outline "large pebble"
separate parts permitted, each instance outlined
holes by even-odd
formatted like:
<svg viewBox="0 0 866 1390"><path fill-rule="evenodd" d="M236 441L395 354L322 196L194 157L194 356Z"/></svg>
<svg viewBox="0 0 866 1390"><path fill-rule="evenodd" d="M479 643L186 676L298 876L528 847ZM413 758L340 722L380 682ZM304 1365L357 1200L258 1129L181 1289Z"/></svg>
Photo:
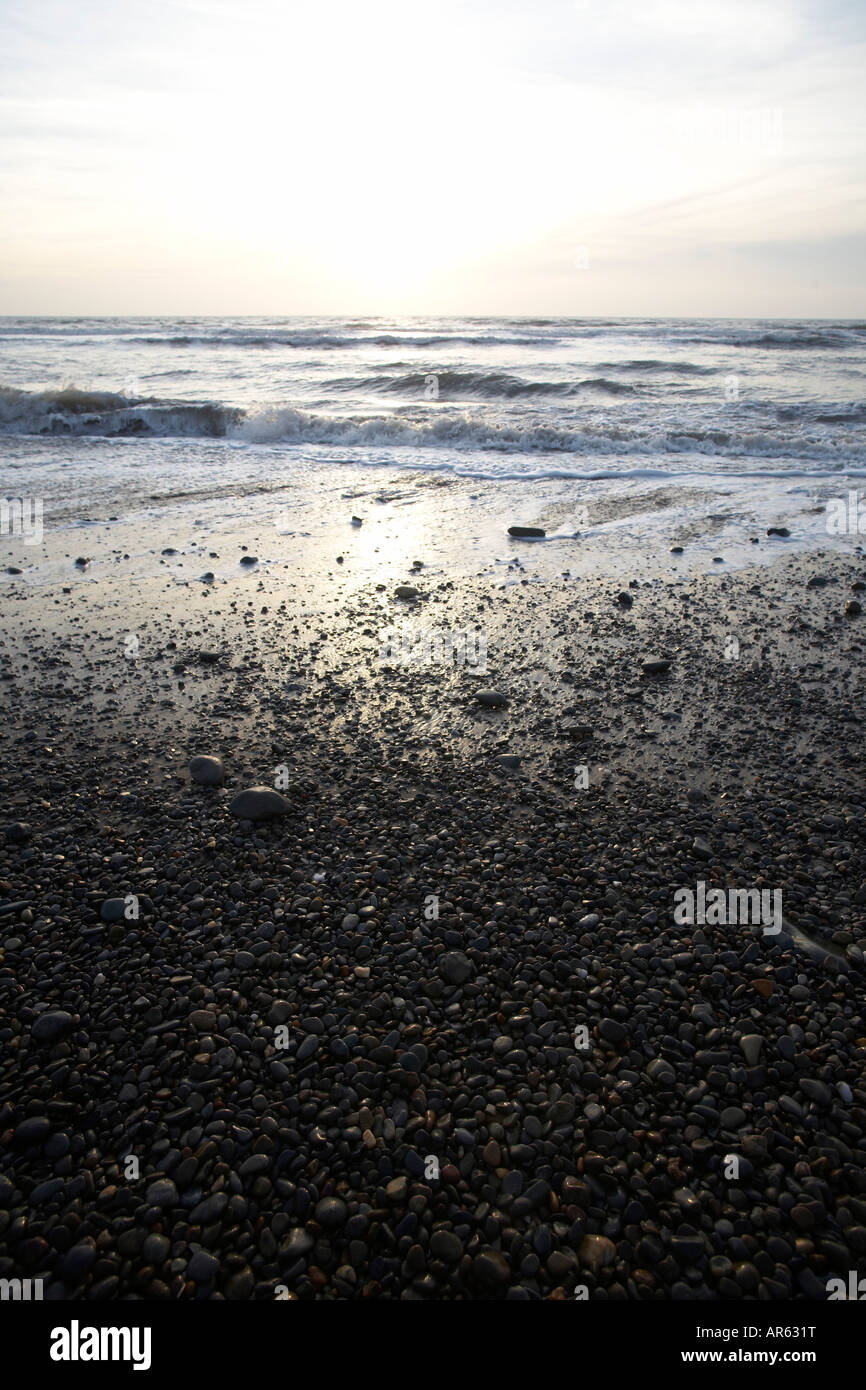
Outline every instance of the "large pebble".
<svg viewBox="0 0 866 1390"><path fill-rule="evenodd" d="M260 785L243 791L233 798L229 808L232 814L238 818L256 822L287 814L291 808L282 794L271 788Z"/></svg>
<svg viewBox="0 0 866 1390"><path fill-rule="evenodd" d="M200 785L209 786L219 786L225 781L225 772L223 763L220 757L209 755L197 755L190 760L189 767L190 775L193 781Z"/></svg>
<svg viewBox="0 0 866 1390"><path fill-rule="evenodd" d="M456 986L463 984L471 975L473 968L471 963L464 953L457 951L453 951L444 954L439 960L439 972L443 979L449 984Z"/></svg>

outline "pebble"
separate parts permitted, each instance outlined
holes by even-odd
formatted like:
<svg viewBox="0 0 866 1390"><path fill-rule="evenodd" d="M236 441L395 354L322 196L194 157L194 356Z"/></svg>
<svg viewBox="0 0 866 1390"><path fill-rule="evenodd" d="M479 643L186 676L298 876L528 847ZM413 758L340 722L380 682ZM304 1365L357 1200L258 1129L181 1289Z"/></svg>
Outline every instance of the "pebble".
<svg viewBox="0 0 866 1390"><path fill-rule="evenodd" d="M463 1245L459 1238L452 1232L444 1229L434 1231L430 1239L430 1250L434 1258L441 1260L448 1264L455 1264L461 1259L463 1252Z"/></svg>
<svg viewBox="0 0 866 1390"><path fill-rule="evenodd" d="M229 807L230 812L238 818L256 822L287 814L290 809L289 804L281 794L273 789L263 786L256 786L243 791L233 798Z"/></svg>
<svg viewBox="0 0 866 1390"><path fill-rule="evenodd" d="M504 705L508 703L508 698L503 692L493 689L484 689L477 692L475 696L476 701L486 707L496 707Z"/></svg>
<svg viewBox="0 0 866 1390"><path fill-rule="evenodd" d="M100 916L103 921L107 923L111 923L126 920L126 901L122 898L111 898L104 901L100 909Z"/></svg>
<svg viewBox="0 0 866 1390"><path fill-rule="evenodd" d="M473 1273L476 1280L482 1287L491 1288L501 1288L509 1282L511 1271L507 1260L501 1252L494 1250L488 1249L475 1256L473 1263Z"/></svg>
<svg viewBox="0 0 866 1390"><path fill-rule="evenodd" d="M469 979L472 973L472 964L463 952L453 951L444 954L439 960L439 971L443 979L450 985L459 986Z"/></svg>
<svg viewBox="0 0 866 1390"><path fill-rule="evenodd" d="M63 1010L49 1010L39 1015L32 1024L31 1033L32 1038L39 1042L53 1042L62 1037L75 1025L71 1014Z"/></svg>
<svg viewBox="0 0 866 1390"><path fill-rule="evenodd" d="M722 1128L728 1130L736 1130L741 1128L746 1122L746 1114L741 1108L734 1106L728 1106L723 1109L720 1116L720 1123Z"/></svg>
<svg viewBox="0 0 866 1390"><path fill-rule="evenodd" d="M799 1087L808 1098L821 1106L829 1106L832 1101L832 1095L828 1086L819 1080L802 1076L799 1080Z"/></svg>
<svg viewBox="0 0 866 1390"><path fill-rule="evenodd" d="M165 1208L175 1206L178 1202L178 1192L174 1182L164 1177L151 1184L146 1191L146 1201L150 1204Z"/></svg>
<svg viewBox="0 0 866 1390"><path fill-rule="evenodd" d="M220 1267L219 1260L212 1254L204 1250L197 1250L190 1259L187 1268L187 1277L198 1283L210 1283L216 1278Z"/></svg>
<svg viewBox="0 0 866 1390"><path fill-rule="evenodd" d="M192 758L189 764L189 772L193 781L200 785L211 786L222 785L225 779L225 769L221 758L217 756L200 754Z"/></svg>
<svg viewBox="0 0 866 1390"><path fill-rule="evenodd" d="M13 1134L13 1141L16 1146L25 1147L43 1143L48 1136L51 1128L49 1120L43 1116L23 1119L15 1128Z"/></svg>
<svg viewBox="0 0 866 1390"><path fill-rule="evenodd" d="M598 1234L588 1234L583 1237L578 1248L577 1253L580 1264L592 1270L596 1275L604 1268L613 1263L616 1257L616 1247L610 1238Z"/></svg>
<svg viewBox="0 0 866 1390"><path fill-rule="evenodd" d="M763 1044L763 1039L760 1035L752 1034L743 1036L740 1040L740 1046L746 1061L750 1067L757 1065L760 1054Z"/></svg>
<svg viewBox="0 0 866 1390"><path fill-rule="evenodd" d="M644 659L641 663L641 670L644 675L652 675L661 674L668 670L672 664L671 659L660 657L651 657Z"/></svg>
<svg viewBox="0 0 866 1390"><path fill-rule="evenodd" d="M346 1204L342 1199L335 1197L328 1197L319 1201L315 1209L315 1219L325 1230L334 1230L343 1226L347 1219L347 1209Z"/></svg>

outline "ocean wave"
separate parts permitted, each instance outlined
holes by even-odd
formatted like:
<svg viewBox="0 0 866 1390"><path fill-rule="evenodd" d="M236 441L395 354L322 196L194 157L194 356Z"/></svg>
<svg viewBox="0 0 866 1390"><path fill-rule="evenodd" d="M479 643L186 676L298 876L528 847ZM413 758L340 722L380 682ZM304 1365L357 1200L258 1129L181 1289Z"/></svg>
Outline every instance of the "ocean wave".
<svg viewBox="0 0 866 1390"><path fill-rule="evenodd" d="M598 364L600 370L638 371L651 373L685 375L719 375L718 367L701 365L689 362L675 362L658 359L633 359L628 361L602 363Z"/></svg>
<svg viewBox="0 0 866 1390"><path fill-rule="evenodd" d="M368 346L388 348L432 348L457 345L473 347L554 345L558 340L553 337L447 333L421 335L384 333L349 336L325 332L308 332L302 331L270 332L259 333L235 332L200 335L184 334L163 336L153 335L126 338L127 342L139 345L178 348L198 347L215 349L250 348L262 349L287 348L298 350L321 349L351 349Z"/></svg>
<svg viewBox="0 0 866 1390"><path fill-rule="evenodd" d="M0 387L0 434L66 435L192 437L223 437L243 419L244 411L212 402L191 403L132 397L105 391L87 391L72 387L42 392L29 392L16 388Z"/></svg>
<svg viewBox="0 0 866 1390"><path fill-rule="evenodd" d="M575 410L558 412L550 421L498 418L482 409L473 412L407 407L393 414L330 414L286 404L268 404L249 409L217 402L194 402L128 397L120 393L87 391L72 387L40 393L0 386L0 435L223 438L242 444L298 444L444 450L494 450L508 452L570 452L583 455L697 453L732 458L797 458L845 463L849 452L854 462L863 459L863 430L856 427L828 435L827 429L807 430L812 421L774 430L765 419L736 418L720 427L691 418L592 416Z"/></svg>
<svg viewBox="0 0 866 1390"><path fill-rule="evenodd" d="M752 348L793 350L823 348L830 349L844 349L866 345L862 330L855 327L818 329L813 327L778 329L770 331L757 329L701 334L677 337L676 341L681 343Z"/></svg>
<svg viewBox="0 0 866 1390"><path fill-rule="evenodd" d="M251 412L230 432L251 444L278 443L370 447L411 447L424 449L493 450L510 453L567 452L584 455L636 454L641 455L705 454L731 458L795 458L844 465L849 448L852 461L863 461L862 440L831 440L784 432L775 437L759 426L746 430L707 428L689 424L660 426L654 419L643 423L593 422L581 419L550 424L513 424L460 413L433 413L412 421L400 415L344 417L313 413L292 407L270 406Z"/></svg>
<svg viewBox="0 0 866 1390"><path fill-rule="evenodd" d="M506 373L439 371L434 373L414 372L395 377L378 375L369 377L338 378L328 382L328 387L340 391L362 392L422 399L429 382L435 378L439 399L467 398L479 400L496 399L547 398L557 399L577 397L589 391L612 395L635 394L638 388L631 384L603 378L589 378L578 381L562 382L528 381Z"/></svg>

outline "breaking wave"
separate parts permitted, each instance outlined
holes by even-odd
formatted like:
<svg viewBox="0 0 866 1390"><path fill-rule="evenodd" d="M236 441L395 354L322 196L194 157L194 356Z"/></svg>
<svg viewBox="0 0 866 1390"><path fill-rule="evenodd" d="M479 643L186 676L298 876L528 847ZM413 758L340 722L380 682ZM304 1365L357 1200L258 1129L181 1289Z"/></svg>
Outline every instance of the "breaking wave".
<svg viewBox="0 0 866 1390"><path fill-rule="evenodd" d="M790 408L792 415L775 408L776 428L765 404L756 402L721 424L689 412L659 418L655 412L643 414L573 409L556 413L547 423L539 412L499 417L479 404L478 409L448 409L447 401L403 406L393 413L331 413L280 403L245 408L212 401L197 402L131 397L115 392L82 390L74 387L38 393L0 386L0 435L226 439L239 444L265 444L404 447L428 450L494 450L508 452L569 452L580 455L671 455L693 453L736 459L803 459L839 467L863 461L862 423L866 407L859 404L825 402ZM466 396L479 389L490 395L492 380L502 396L548 393L554 384L526 382L503 374L454 373L439 378L447 384L450 375ZM565 393L620 392L624 385L601 378L562 384ZM423 389L423 374L397 378L399 391ZM395 381L383 376L385 391Z"/></svg>

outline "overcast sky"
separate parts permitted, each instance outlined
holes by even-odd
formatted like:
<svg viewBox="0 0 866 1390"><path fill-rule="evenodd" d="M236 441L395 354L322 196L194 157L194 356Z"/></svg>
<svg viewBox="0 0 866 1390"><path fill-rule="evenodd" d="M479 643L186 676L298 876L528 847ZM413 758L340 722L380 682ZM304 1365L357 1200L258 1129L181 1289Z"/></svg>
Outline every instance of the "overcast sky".
<svg viewBox="0 0 866 1390"><path fill-rule="evenodd" d="M0 314L219 314L468 313L866 317L866 7L858 0L344 0L1 0L0 34Z"/></svg>

